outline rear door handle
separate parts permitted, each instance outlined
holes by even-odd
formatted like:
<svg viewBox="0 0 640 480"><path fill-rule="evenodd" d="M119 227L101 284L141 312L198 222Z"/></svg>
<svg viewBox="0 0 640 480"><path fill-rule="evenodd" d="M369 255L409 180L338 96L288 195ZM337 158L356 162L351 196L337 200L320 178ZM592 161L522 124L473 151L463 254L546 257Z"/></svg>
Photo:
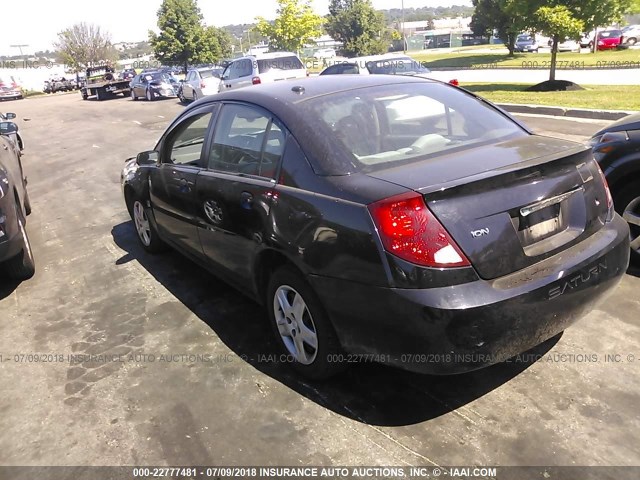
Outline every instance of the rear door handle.
<svg viewBox="0 0 640 480"><path fill-rule="evenodd" d="M242 208L245 209L251 209L253 204L253 195L250 193L245 191L241 193L240 198L240 203Z"/></svg>
<svg viewBox="0 0 640 480"><path fill-rule="evenodd" d="M179 190L183 193L187 193L191 191L191 189L192 183L183 178L181 178L179 184L180 182L180 185Z"/></svg>

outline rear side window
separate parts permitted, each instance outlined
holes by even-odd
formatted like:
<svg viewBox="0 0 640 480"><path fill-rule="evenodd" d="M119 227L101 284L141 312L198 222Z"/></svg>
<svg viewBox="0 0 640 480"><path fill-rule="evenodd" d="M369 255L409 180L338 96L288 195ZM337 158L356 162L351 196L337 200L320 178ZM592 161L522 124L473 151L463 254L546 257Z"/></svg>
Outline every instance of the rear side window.
<svg viewBox="0 0 640 480"><path fill-rule="evenodd" d="M278 124L267 112L243 105L230 104L224 106L217 122L213 143L209 156L208 166L211 170L273 178L284 149L285 137L284 131Z"/></svg>
<svg viewBox="0 0 640 480"><path fill-rule="evenodd" d="M272 70L293 70L304 69L303 65L299 58L295 56L286 56L288 57L283 57L268 59L262 59L257 61L259 73L266 73Z"/></svg>

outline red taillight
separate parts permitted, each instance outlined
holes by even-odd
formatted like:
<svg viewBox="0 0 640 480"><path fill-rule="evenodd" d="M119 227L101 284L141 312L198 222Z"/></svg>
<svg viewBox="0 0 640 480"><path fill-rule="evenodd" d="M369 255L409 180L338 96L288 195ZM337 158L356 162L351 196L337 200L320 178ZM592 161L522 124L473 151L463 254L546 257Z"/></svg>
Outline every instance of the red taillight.
<svg viewBox="0 0 640 480"><path fill-rule="evenodd" d="M374 203L368 206L384 247L389 252L409 262L424 266L442 268L467 266L471 264L448 233L428 208L420 194L410 192Z"/></svg>
<svg viewBox="0 0 640 480"><path fill-rule="evenodd" d="M607 204L607 215L606 220L607 222L613 219L614 213L614 209L613 200L607 180L599 164L595 163L598 167L598 171L600 175L605 191L606 198Z"/></svg>
<svg viewBox="0 0 640 480"><path fill-rule="evenodd" d="M254 85L261 84L261 80L259 76L258 78L257 76L252 78L252 84Z"/></svg>
<svg viewBox="0 0 640 480"><path fill-rule="evenodd" d="M202 89L206 88L206 84L203 82L200 83L200 88Z"/></svg>
<svg viewBox="0 0 640 480"><path fill-rule="evenodd" d="M456 79L451 79L448 83L455 86L459 86L459 81Z"/></svg>

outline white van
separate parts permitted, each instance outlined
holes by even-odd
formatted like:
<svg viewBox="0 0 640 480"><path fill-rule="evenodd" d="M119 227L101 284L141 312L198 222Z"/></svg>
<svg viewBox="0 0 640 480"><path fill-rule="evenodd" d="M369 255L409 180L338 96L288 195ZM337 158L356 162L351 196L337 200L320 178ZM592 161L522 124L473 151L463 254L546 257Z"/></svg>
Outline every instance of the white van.
<svg viewBox="0 0 640 480"><path fill-rule="evenodd" d="M245 56L234 60L228 65L222 75L219 91L221 92L227 90L234 89L269 82L291 79L305 78L308 74L307 70L300 59L295 53L287 52L274 52L262 54Z"/></svg>

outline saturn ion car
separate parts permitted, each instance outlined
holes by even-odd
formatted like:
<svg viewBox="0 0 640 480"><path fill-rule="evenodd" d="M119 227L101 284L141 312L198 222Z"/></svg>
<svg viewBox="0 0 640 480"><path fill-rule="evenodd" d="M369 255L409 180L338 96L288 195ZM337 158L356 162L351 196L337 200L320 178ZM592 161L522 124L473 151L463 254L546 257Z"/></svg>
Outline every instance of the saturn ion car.
<svg viewBox="0 0 640 480"><path fill-rule="evenodd" d="M614 210L608 186L588 146L536 135L494 105L457 87L416 77L377 75L330 75L309 79L279 82L212 95L193 103L172 122L153 150L143 152L127 162L122 174L124 197L142 247L152 253L171 246L265 306L276 340L298 371L312 378L326 377L343 369L346 357L379 361L422 372L441 374L464 372L505 360L558 334L590 310L617 285L629 263L629 231L626 223Z"/></svg>

